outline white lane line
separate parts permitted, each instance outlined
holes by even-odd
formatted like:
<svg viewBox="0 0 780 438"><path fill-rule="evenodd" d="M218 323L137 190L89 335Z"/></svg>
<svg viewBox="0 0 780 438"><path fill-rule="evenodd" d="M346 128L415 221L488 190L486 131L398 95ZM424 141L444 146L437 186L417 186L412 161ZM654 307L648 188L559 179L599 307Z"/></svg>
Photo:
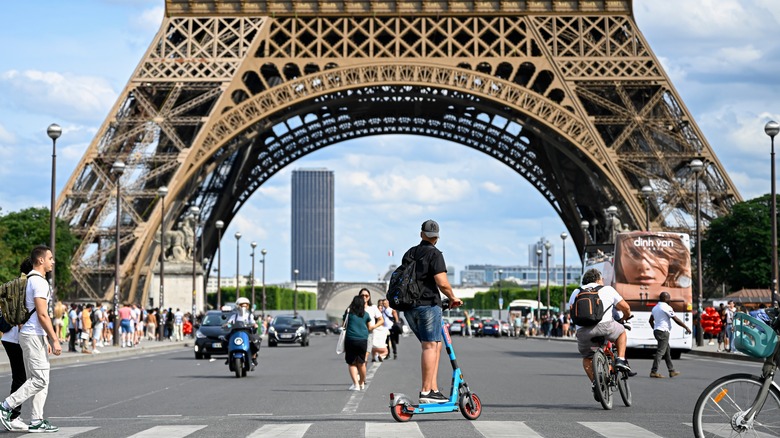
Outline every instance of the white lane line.
<svg viewBox="0 0 780 438"><path fill-rule="evenodd" d="M523 438L542 438L542 436L537 433L523 422L511 421L476 421L471 423L477 430L481 434L487 438L500 438L504 437Z"/></svg>
<svg viewBox="0 0 780 438"><path fill-rule="evenodd" d="M54 419L71 420L88 419L92 419L95 417L89 416L80 416L60 417L56 417L52 416L54 417L47 417L50 419Z"/></svg>
<svg viewBox="0 0 780 438"><path fill-rule="evenodd" d="M350 398L347 402L342 410L342 413L355 413L365 394L365 392L369 387L374 375L379 367L381 366L381 362L374 362L368 370L366 376L366 389L359 391L354 391Z"/></svg>
<svg viewBox="0 0 780 438"><path fill-rule="evenodd" d="M422 438L424 437L417 423L413 422L405 423L391 423L389 422L377 423L365 422L365 438Z"/></svg>
<svg viewBox="0 0 780 438"><path fill-rule="evenodd" d="M300 423L298 424L268 424L263 426L251 434L246 438L300 438L304 436L311 425L311 423Z"/></svg>
<svg viewBox="0 0 780 438"><path fill-rule="evenodd" d="M182 438L194 433L208 426L205 425L178 425L174 426L156 426L135 434L127 438L157 438L161 437L170 438Z"/></svg>
<svg viewBox="0 0 780 438"><path fill-rule="evenodd" d="M228 414L228 416L271 416L274 414L270 413L243 413L239 414Z"/></svg>
<svg viewBox="0 0 780 438"><path fill-rule="evenodd" d="M645 429L628 422L581 422L578 424L581 424L608 438L663 438Z"/></svg>
<svg viewBox="0 0 780 438"><path fill-rule="evenodd" d="M174 418L182 417L182 414L151 414L147 415L138 415L137 418L169 418L176 417Z"/></svg>

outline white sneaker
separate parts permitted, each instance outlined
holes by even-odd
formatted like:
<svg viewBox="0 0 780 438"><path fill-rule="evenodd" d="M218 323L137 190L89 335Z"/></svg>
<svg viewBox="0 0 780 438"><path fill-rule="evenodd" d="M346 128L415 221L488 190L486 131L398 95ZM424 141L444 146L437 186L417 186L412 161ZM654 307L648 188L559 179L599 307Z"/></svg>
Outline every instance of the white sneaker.
<svg viewBox="0 0 780 438"><path fill-rule="evenodd" d="M96 347L95 349L92 350L93 354L98 354L100 353L99 349L98 351Z"/></svg>
<svg viewBox="0 0 780 438"><path fill-rule="evenodd" d="M358 386L353 383L349 388L350 391L358 391L360 390L360 386Z"/></svg>
<svg viewBox="0 0 780 438"><path fill-rule="evenodd" d="M10 429L8 430L17 432L20 431L28 431L29 427L28 425L21 420L22 419L18 417L15 419L9 422Z"/></svg>

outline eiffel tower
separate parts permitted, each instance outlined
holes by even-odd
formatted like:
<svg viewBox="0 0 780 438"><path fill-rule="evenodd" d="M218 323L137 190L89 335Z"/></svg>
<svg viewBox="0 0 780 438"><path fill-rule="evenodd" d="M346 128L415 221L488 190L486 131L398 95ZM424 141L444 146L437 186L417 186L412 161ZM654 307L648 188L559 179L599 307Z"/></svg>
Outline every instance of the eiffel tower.
<svg viewBox="0 0 780 438"><path fill-rule="evenodd" d="M113 281L100 285L98 277L111 278L117 246L121 255L120 292L123 299L146 304L154 265L161 250L158 234L163 222L168 232L199 207L192 251L215 255L218 244L216 220L229 223L255 190L286 165L318 149L350 139L383 134L409 134L445 139L483 152L515 170L538 190L562 219L582 252L585 233L580 221L597 222L597 235L608 235L608 205L617 206L630 229L643 229L691 231L697 207L704 224L727 213L741 198L635 23L631 0L543 0L491 1L427 0L366 1L356 0L166 0L165 18L152 43L57 200L56 214L68 222L81 241L71 265L80 298L107 299L115 294ZM118 177L110 171L116 161L124 162L127 170ZM704 163L699 173L689 164L696 158ZM162 203L158 190L162 185L170 190ZM122 204L119 234L116 230L118 204Z"/></svg>

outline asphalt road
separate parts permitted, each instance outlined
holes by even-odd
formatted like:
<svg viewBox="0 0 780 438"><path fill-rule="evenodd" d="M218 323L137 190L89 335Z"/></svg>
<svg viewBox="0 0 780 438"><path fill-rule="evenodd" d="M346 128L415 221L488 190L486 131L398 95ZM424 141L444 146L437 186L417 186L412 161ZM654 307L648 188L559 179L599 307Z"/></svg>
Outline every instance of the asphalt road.
<svg viewBox="0 0 780 438"><path fill-rule="evenodd" d="M629 408L620 405L619 396L612 411L604 411L593 398L573 342L536 340L454 338L458 361L471 388L483 401L483 414L477 421L468 421L459 413L415 415L410 423L397 424L389 414L389 392L417 395L419 382L419 345L414 338L402 338L398 359L369 365L369 385L364 392L347 391L350 383L343 357L335 354L336 336L312 336L310 347L291 346L261 347L259 369L242 379L235 378L221 359L196 361L191 350L181 350L54 366L45 415L63 430L55 436L96 437L163 436L301 437L362 436L447 438L508 436L521 437L690 437L693 404L704 387L718 377L735 372L759 373L759 363L685 355L675 363L682 375L673 379L649 379L650 358L631 358L631 364L640 374L631 381L635 404ZM438 381L443 392L449 390L451 369L443 354ZM1 374L0 386L10 387L10 374ZM29 405L24 405L23 418L29 419Z"/></svg>

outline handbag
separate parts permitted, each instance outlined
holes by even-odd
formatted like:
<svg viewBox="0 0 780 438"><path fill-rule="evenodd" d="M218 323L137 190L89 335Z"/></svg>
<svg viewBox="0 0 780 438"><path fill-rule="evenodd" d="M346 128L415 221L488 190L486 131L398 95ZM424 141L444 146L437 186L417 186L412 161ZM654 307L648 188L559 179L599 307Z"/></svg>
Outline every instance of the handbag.
<svg viewBox="0 0 780 438"><path fill-rule="evenodd" d="M347 314L344 321L341 332L340 332L338 341L337 342L336 353L341 355L344 351L346 332L348 322L349 318L349 309L347 309Z"/></svg>
<svg viewBox="0 0 780 438"><path fill-rule="evenodd" d="M386 343L388 334L389 334L388 330L382 326L374 328L373 332L372 343L372 347L380 349L382 348L386 348Z"/></svg>

